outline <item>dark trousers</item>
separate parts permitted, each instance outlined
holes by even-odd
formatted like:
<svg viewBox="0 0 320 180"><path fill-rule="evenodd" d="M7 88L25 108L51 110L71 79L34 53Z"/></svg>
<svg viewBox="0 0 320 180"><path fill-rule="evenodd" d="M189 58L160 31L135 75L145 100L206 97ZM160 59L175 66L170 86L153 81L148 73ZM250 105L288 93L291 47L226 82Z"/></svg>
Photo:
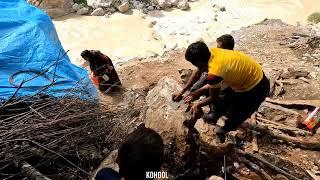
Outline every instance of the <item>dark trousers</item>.
<svg viewBox="0 0 320 180"><path fill-rule="evenodd" d="M233 131L238 127L258 109L261 104L265 99L268 95L270 90L270 85L269 81L265 75L263 75L263 78L252 90L244 92L235 92L232 88L228 87L221 90L219 97L213 102L213 106L212 113L214 114L214 118L210 119L211 123L216 123L221 116L225 116L227 118L225 126L221 128L225 131Z"/></svg>

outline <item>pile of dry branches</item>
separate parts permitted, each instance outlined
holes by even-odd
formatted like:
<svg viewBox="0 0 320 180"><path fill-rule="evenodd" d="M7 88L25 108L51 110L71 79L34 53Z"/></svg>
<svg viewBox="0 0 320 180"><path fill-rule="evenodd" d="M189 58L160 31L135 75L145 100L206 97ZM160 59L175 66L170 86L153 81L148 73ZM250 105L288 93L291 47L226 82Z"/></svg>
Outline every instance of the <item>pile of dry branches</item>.
<svg viewBox="0 0 320 180"><path fill-rule="evenodd" d="M110 107L102 104L98 105L94 103L73 98L58 99L49 97L36 97L20 103L6 106L0 110L0 172L13 165L19 168L19 164L25 160L37 167L47 162L59 159L69 167L75 169L83 174L89 174L88 167L80 167L77 160L69 160L67 157L74 159L73 157L79 157L78 151L89 146L95 146L104 147L115 142L122 134L111 133L113 128L116 128L119 124L116 114L109 111Z"/></svg>

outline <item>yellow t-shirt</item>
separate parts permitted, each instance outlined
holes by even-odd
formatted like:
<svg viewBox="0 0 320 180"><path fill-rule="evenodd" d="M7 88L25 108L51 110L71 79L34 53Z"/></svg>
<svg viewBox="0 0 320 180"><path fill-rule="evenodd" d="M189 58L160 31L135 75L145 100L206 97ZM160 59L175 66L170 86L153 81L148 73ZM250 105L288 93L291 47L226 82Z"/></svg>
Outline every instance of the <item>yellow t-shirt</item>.
<svg viewBox="0 0 320 180"><path fill-rule="evenodd" d="M261 66L252 58L239 51L235 51L216 48L210 49L211 57L208 63L208 75L214 75L223 78L223 81L234 90L238 92L243 92L248 91L252 89L260 82L263 77L263 71Z"/></svg>

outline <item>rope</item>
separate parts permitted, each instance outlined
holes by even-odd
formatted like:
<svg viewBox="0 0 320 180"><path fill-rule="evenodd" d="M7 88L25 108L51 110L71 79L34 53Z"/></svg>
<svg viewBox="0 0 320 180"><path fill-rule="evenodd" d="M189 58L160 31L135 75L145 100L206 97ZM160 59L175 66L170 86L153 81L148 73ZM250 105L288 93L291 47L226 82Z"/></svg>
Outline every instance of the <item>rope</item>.
<svg viewBox="0 0 320 180"><path fill-rule="evenodd" d="M17 88L21 84L16 84L14 81L15 77L20 74L25 73L29 74L30 73L36 74L38 78L39 77L41 76L46 79L51 83L55 83L53 79L49 78L48 75L47 75L40 71L34 70L20 70L22 71L18 71L13 74L9 77L9 83L13 86ZM23 88L35 88L44 87L48 85L44 85L42 86L34 86L20 87Z"/></svg>

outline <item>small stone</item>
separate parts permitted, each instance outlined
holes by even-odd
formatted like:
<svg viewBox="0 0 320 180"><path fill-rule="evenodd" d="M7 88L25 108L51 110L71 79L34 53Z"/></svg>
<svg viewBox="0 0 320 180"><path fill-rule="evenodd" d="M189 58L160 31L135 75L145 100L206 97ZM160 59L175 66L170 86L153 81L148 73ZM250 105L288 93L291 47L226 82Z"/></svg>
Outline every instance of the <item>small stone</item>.
<svg viewBox="0 0 320 180"><path fill-rule="evenodd" d="M235 161L233 165L237 171L238 170L240 169L240 165L236 162Z"/></svg>
<svg viewBox="0 0 320 180"><path fill-rule="evenodd" d="M91 8L96 9L100 7L111 7L115 1L113 0L86 0L88 6L93 7Z"/></svg>
<svg viewBox="0 0 320 180"><path fill-rule="evenodd" d="M112 13L116 12L116 9L113 7L111 7L106 10L109 14L109 12Z"/></svg>
<svg viewBox="0 0 320 180"><path fill-rule="evenodd" d="M146 56L150 58L153 58L158 56L158 54L152 51L147 50L149 51L146 52Z"/></svg>
<svg viewBox="0 0 320 180"><path fill-rule="evenodd" d="M73 11L76 12L82 8L82 6L80 4L74 3L72 7Z"/></svg>
<svg viewBox="0 0 320 180"><path fill-rule="evenodd" d="M215 18L212 20L217 21L217 18Z"/></svg>
<svg viewBox="0 0 320 180"><path fill-rule="evenodd" d="M151 20L151 24L156 25L157 21L153 20L152 22Z"/></svg>
<svg viewBox="0 0 320 180"><path fill-rule="evenodd" d="M250 170L247 168L243 168L240 170L241 174L245 175L249 175L250 174Z"/></svg>
<svg viewBox="0 0 320 180"><path fill-rule="evenodd" d="M154 8L153 6L149 6L148 5L147 10L151 11L155 9Z"/></svg>
<svg viewBox="0 0 320 180"><path fill-rule="evenodd" d="M177 48L177 43L175 42L170 42L172 43L165 44L165 48L169 50L173 50Z"/></svg>
<svg viewBox="0 0 320 180"><path fill-rule="evenodd" d="M105 14L104 16L107 20L110 16L109 14Z"/></svg>
<svg viewBox="0 0 320 180"><path fill-rule="evenodd" d="M89 13L89 8L85 7L82 8L77 11L78 16L79 15L85 15Z"/></svg>
<svg viewBox="0 0 320 180"><path fill-rule="evenodd" d="M106 13L105 12L102 8L98 8L94 10L91 14L91 16L102 16Z"/></svg>
<svg viewBox="0 0 320 180"><path fill-rule="evenodd" d="M159 5L160 8L166 8L171 6L168 0L156 0L158 5Z"/></svg>
<svg viewBox="0 0 320 180"><path fill-rule="evenodd" d="M221 7L220 10L222 12L226 11L226 8L225 7Z"/></svg>
<svg viewBox="0 0 320 180"><path fill-rule="evenodd" d="M122 2L118 7L117 7L120 12L123 13L127 12L129 9L129 2L127 1Z"/></svg>
<svg viewBox="0 0 320 180"><path fill-rule="evenodd" d="M179 2L177 6L179 9L184 10L188 10L190 7L188 1L189 0L183 0Z"/></svg>
<svg viewBox="0 0 320 180"><path fill-rule="evenodd" d="M138 8L139 10L144 8L144 4L142 3L138 3L136 6L137 10Z"/></svg>
<svg viewBox="0 0 320 180"><path fill-rule="evenodd" d="M173 6L177 6L179 1L180 0L170 0L170 4Z"/></svg>

